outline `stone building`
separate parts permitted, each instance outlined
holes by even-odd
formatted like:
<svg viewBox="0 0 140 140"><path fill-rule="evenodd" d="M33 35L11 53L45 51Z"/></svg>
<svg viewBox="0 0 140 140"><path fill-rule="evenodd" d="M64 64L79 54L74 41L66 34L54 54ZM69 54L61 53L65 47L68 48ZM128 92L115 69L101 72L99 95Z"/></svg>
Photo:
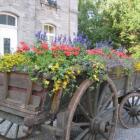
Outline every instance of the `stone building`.
<svg viewBox="0 0 140 140"><path fill-rule="evenodd" d="M35 32L40 31L38 30L46 31L47 35L50 40L55 36L61 34L69 36L71 36L75 33L77 33L78 19L77 20L78 10L78 0L0 0L0 54L2 54L12 52L16 50L17 45L19 41L23 40L26 42L33 42L35 39Z"/></svg>

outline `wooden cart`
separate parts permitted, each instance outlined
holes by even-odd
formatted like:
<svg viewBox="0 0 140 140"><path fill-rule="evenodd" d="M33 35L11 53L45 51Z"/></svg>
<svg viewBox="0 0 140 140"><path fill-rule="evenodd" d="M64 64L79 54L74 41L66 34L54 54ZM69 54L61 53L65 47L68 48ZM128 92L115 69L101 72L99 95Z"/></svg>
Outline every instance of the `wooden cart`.
<svg viewBox="0 0 140 140"><path fill-rule="evenodd" d="M10 139L16 139L28 140L27 136L36 131L41 131L41 125L45 123L45 122L49 122L46 127L48 131L53 132L57 140L113 140L118 116L118 102L120 103L119 112L119 117L122 123L126 127L131 127L139 124L139 119L140 111L139 104L140 96L139 92L140 84L140 73L135 73L131 76L122 75L118 77L112 73L107 77L105 81L101 82L100 84L87 79L82 78L77 81L79 86L75 92L69 94L63 95L61 90L58 94L51 96L48 95L48 89L44 89L39 83L35 83L30 80L28 74L11 72L12 73L0 73L0 119L1 117L0 123L1 125L7 121L9 122L9 125L1 135L4 138L9 139L9 133L12 131L13 135ZM127 123L126 120L127 115L128 116ZM53 123L56 122L56 125Z"/></svg>

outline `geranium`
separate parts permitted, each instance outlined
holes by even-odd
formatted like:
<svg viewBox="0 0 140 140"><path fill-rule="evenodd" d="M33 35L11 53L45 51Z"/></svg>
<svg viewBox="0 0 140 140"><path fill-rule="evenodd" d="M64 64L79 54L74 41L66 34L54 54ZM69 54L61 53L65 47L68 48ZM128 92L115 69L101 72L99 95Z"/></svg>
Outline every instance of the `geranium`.
<svg viewBox="0 0 140 140"><path fill-rule="evenodd" d="M111 58L115 55L121 58L129 58L129 56L123 52L122 52L115 50L111 49L107 49L107 53L104 49L90 49L92 50L87 50L87 54L92 55L97 55L104 56L110 58Z"/></svg>
<svg viewBox="0 0 140 140"><path fill-rule="evenodd" d="M48 50L49 49L48 44L43 42L42 44L41 42L41 48L45 50Z"/></svg>
<svg viewBox="0 0 140 140"><path fill-rule="evenodd" d="M18 46L17 52L26 52L30 50L30 48L25 42L21 41L20 44L19 48Z"/></svg>
<svg viewBox="0 0 140 140"><path fill-rule="evenodd" d="M44 51L39 49L35 47L32 47L32 51L39 55L43 54L44 52Z"/></svg>
<svg viewBox="0 0 140 140"><path fill-rule="evenodd" d="M74 56L78 56L80 52L80 48L78 47L74 47L69 45L65 45L61 44L62 45L53 45L51 48L52 51L55 57L59 55L61 54L59 53L62 53L66 56L68 57L74 55Z"/></svg>
<svg viewBox="0 0 140 140"><path fill-rule="evenodd" d="M104 54L102 49L90 49L92 50L87 50L87 53L91 55L104 55Z"/></svg>
<svg viewBox="0 0 140 140"><path fill-rule="evenodd" d="M112 53L116 55L121 58L128 58L130 57L123 52L118 51L114 50L112 50Z"/></svg>

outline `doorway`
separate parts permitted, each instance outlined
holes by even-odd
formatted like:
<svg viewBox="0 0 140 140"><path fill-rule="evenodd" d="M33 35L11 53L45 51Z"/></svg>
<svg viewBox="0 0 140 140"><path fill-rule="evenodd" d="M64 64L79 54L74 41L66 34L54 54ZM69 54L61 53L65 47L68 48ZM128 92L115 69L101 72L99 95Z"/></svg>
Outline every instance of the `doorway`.
<svg viewBox="0 0 140 140"><path fill-rule="evenodd" d="M0 13L0 55L3 55L7 53L12 53L16 51L17 47L17 18L15 16L8 14L4 13Z"/></svg>

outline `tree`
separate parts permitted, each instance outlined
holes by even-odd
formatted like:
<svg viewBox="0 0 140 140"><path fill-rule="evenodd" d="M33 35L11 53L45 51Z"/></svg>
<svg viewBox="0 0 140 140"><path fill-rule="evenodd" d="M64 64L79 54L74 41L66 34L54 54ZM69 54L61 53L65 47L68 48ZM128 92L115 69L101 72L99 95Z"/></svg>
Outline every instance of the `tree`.
<svg viewBox="0 0 140 140"><path fill-rule="evenodd" d="M122 46L129 47L136 45L140 43L140 4L139 0L98 0L97 2L93 4L93 2L89 1L85 3L82 3L79 7L79 32L82 33L86 34L91 41L94 46L96 42L97 42L105 40L112 40L114 44L115 48L116 47ZM92 18L89 18L88 11L93 11L93 15Z"/></svg>

